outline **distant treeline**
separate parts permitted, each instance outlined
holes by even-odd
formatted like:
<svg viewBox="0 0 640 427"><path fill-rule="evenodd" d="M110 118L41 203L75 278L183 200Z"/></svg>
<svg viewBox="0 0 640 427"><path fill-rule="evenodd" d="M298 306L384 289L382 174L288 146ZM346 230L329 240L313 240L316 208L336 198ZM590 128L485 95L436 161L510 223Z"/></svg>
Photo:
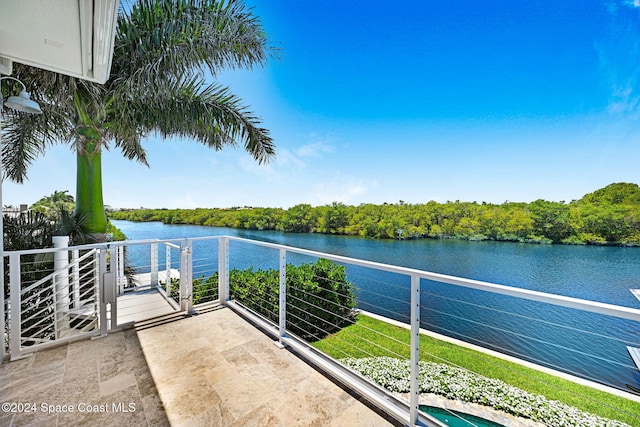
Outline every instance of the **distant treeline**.
<svg viewBox="0 0 640 427"><path fill-rule="evenodd" d="M637 184L615 183L568 203L539 200L529 203L508 202L497 204L455 201L443 203L407 204L401 201L396 204L365 204L350 206L339 203L314 207L305 203L286 209L275 208L187 209L157 209L123 210L109 213L111 218L134 221L159 221L169 224L189 224L257 230L277 230L302 233L306 232L349 235L373 238L440 238L548 243L614 245L627 245L640 246L640 189Z"/></svg>

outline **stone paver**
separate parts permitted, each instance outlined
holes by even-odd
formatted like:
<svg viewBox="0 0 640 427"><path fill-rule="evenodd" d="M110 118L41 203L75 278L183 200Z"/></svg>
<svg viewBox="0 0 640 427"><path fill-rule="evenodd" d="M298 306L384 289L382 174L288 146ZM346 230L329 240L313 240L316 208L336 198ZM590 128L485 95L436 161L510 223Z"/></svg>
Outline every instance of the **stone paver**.
<svg viewBox="0 0 640 427"><path fill-rule="evenodd" d="M0 401L3 405L0 415L0 426L72 426L81 425L104 426L168 426L169 423L147 365L135 329L111 333L105 338L80 341L37 352L32 356L12 362L6 362L0 366Z"/></svg>
<svg viewBox="0 0 640 427"><path fill-rule="evenodd" d="M138 331L140 342L171 424L177 426L384 426L391 424L287 350L276 347L270 338L227 308L198 315L194 317Z"/></svg>
<svg viewBox="0 0 640 427"><path fill-rule="evenodd" d="M111 333L105 338L80 341L37 352L32 356L12 362L6 362L0 366L0 403L14 404L8 411L0 412L0 426L265 426L386 426L390 423L285 349L278 349L267 336L226 307L191 317L151 326Z"/></svg>

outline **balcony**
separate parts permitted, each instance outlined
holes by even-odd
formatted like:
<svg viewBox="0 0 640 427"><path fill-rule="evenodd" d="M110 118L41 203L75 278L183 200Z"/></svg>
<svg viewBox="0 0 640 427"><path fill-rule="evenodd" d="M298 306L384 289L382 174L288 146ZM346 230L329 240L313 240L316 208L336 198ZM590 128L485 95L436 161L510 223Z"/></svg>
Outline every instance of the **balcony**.
<svg viewBox="0 0 640 427"><path fill-rule="evenodd" d="M640 423L640 396L632 394L640 375L626 348L639 348L638 330L639 310L541 293L284 246L229 237L117 242L101 245L6 253L10 291L6 301L5 336L10 360L0 367L0 401L15 404L0 416L1 425L68 423L158 425L447 425L423 411L425 406L440 408L452 418L468 413L506 425L538 425L512 408L478 404L478 398L455 397L471 389L452 382L444 393L424 388L437 375L424 372L425 362L456 375L461 370L475 379L506 370L516 383L571 396L572 401L633 425ZM357 295L359 315L407 328L407 340L347 318L323 316L343 311L326 292L321 298L307 298L309 290L295 287L287 266L312 263L324 258L342 266ZM347 359L357 352L359 359L391 360L407 367L406 375L392 381L406 384L405 391L394 390L369 375L364 375ZM234 273L250 268L273 272L277 288L256 287L248 295L233 287ZM615 368L616 376L597 377L589 368L589 360ZM318 329L330 332L348 326L321 346L314 342ZM564 378L584 388L566 390L552 379ZM536 356L536 344L554 347L548 358ZM455 347L453 352L439 352L432 338ZM604 340L604 354L583 344ZM612 407L608 397L614 395L625 404ZM529 361L517 351L531 346ZM465 343L456 338L466 334L477 344ZM334 280L317 272L314 281ZM127 272L125 257L137 270Z"/></svg>
<svg viewBox="0 0 640 427"><path fill-rule="evenodd" d="M0 416L0 425L147 425L151 426L172 425L327 425L342 426L365 425L391 425L386 420L289 352L277 348L267 336L227 308L214 308L193 317L176 317L157 322L143 322L135 328L111 333L101 339L78 341L36 353L30 357L7 363L0 368L0 400L4 402L37 403L35 411L14 414L5 413ZM75 412L65 412L63 405L71 405Z"/></svg>

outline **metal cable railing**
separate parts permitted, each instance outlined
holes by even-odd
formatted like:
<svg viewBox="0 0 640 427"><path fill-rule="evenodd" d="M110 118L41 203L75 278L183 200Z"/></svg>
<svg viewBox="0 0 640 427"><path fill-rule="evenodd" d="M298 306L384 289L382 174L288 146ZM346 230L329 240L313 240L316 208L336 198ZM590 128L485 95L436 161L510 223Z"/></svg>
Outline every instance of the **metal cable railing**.
<svg viewBox="0 0 640 427"><path fill-rule="evenodd" d="M120 324L122 312L134 310L142 317L153 315L149 306L121 301L124 252L135 262L133 271L150 275L150 283L127 287L130 292L148 290L173 301L174 312L190 312L195 305L219 301L261 323L280 343L296 350L403 422L437 425L433 418L420 412L436 407L452 417L460 417L459 402L474 403L522 417L574 416L572 411L549 401L565 400L580 409L574 413L596 411L599 417L624 420L628 425L640 424L640 398L634 397L627 385L640 386L640 375L625 347L640 347L638 332L640 310L549 294L268 243L228 237L121 242L67 249L70 264L62 268L42 265L35 260L36 251L10 252L8 256L11 293L8 301L12 358L35 348L84 334L104 333ZM502 399L472 387L477 383L487 390L500 391ZM542 403L538 409L530 409L538 399ZM58 277L68 280L61 287Z"/></svg>
<svg viewBox="0 0 640 427"><path fill-rule="evenodd" d="M322 348L342 359L356 354L358 359L390 357L406 361L410 366L415 363L409 353L417 344L419 359L458 369L475 378L483 377L494 367L509 371L521 379L515 382L538 382L542 388L555 389L584 401L586 407L595 404L613 411L611 416L615 418L617 413L624 419L638 420L638 415L595 398L592 393L563 388L550 379L549 369L541 369L545 375L531 374L529 370L514 369L512 364L500 358L503 354L513 356L509 360L519 359L527 360L557 371L554 375L573 375L580 384L591 381L590 385L595 386L605 383L609 391L623 392L625 385L614 384L580 371L531 356L510 345L518 341L526 343L524 348L546 346L566 357L593 359L597 363L633 368L629 362L620 364L613 359L594 353L588 346L580 347L561 341L564 334L579 334L586 341L597 339L628 345L639 345L638 340L626 336L609 334L582 326L580 322L572 321L577 315L570 316L554 313L559 310L566 310L597 317L602 316L635 325L640 318L637 310L535 292L385 265L291 248L285 248L286 253L309 256L326 257L346 267L347 272L355 269L356 274L347 274L347 280L357 282L358 306L364 305L387 318L388 323L416 318L409 308L410 282L418 282L420 327L436 331L477 344L475 348L486 347L492 351L471 353L489 367L479 371L460 362L424 349L421 336L410 344L408 334L401 340L374 329L353 334L355 322L339 316L343 324L327 322L320 314L332 313L333 307L342 308L326 296L315 296L309 310L301 313L295 311L295 307L307 302L298 295L310 296L308 290L286 287L286 329L290 330L292 322L313 341L336 330L344 329ZM553 315L548 318L540 318L530 312L521 312L505 303L506 298L552 308ZM452 289L465 289L470 296L467 300L455 295L436 293L428 287L433 281ZM486 304L491 298L483 298L473 293L496 295L502 305L494 306ZM383 279L371 279L364 269L384 271ZM534 334L543 328L553 329L556 339ZM411 388L413 374L408 369L404 380L400 381ZM514 320L530 324L527 328L519 329ZM387 348L379 343L386 340L396 341ZM343 296L332 290L326 290L324 295ZM275 249L284 249L278 245L257 243ZM498 342L483 339L484 334L497 338ZM528 413L506 408L524 417ZM400 393L411 399L410 389ZM419 384L413 388L423 389L422 380L418 380ZM449 415L459 417L460 413L453 411ZM462 345L462 352L473 352ZM388 277L391 273L405 278ZM493 320L486 313L495 313ZM477 331L476 336L465 332ZM628 358L623 347L622 356ZM376 378L375 374L369 372L370 377ZM382 300L383 305L374 303Z"/></svg>

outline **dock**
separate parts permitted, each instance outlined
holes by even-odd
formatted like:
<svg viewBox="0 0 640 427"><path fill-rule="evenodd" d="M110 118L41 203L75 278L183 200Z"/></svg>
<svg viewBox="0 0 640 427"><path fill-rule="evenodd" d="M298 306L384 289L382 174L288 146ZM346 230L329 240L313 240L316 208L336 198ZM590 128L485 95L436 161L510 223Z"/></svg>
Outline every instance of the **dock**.
<svg viewBox="0 0 640 427"><path fill-rule="evenodd" d="M142 287L151 285L151 273L150 272L146 273L133 274L132 278L132 285L136 287ZM167 274L166 270L161 270L157 272L158 278L158 282L166 283ZM180 273L178 269L170 269L169 275L171 279L180 279Z"/></svg>
<svg viewBox="0 0 640 427"><path fill-rule="evenodd" d="M137 291L128 293L118 296L117 300L118 308L118 323L123 324L131 322L137 322L157 317L175 313L177 309L177 305L172 299L167 299L159 292L155 289L147 289L149 290Z"/></svg>
<svg viewBox="0 0 640 427"><path fill-rule="evenodd" d="M164 294L160 292L156 284L152 284L151 273L143 273L132 275L132 282L133 288L123 288L117 298L118 310L118 323L123 324L131 322L137 322L152 318L175 313L179 307L177 302L170 298L166 298ZM166 270L158 271L158 283L166 283L167 274ZM180 272L176 269L171 269L168 276L172 279L180 279Z"/></svg>

